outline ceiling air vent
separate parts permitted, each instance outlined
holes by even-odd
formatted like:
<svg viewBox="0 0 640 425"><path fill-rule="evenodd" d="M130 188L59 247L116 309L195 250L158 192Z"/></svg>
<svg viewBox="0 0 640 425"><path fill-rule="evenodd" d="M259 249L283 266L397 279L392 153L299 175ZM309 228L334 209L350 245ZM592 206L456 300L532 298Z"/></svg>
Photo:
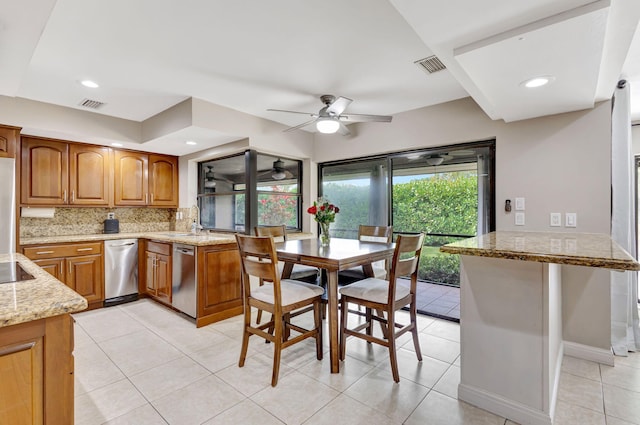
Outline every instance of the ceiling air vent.
<svg viewBox="0 0 640 425"><path fill-rule="evenodd" d="M414 62L414 63L423 69L430 74L446 69L446 66L440 61L441 60L434 55Z"/></svg>
<svg viewBox="0 0 640 425"><path fill-rule="evenodd" d="M93 109L98 109L104 105L105 103L98 101L84 98L79 104L80 106Z"/></svg>

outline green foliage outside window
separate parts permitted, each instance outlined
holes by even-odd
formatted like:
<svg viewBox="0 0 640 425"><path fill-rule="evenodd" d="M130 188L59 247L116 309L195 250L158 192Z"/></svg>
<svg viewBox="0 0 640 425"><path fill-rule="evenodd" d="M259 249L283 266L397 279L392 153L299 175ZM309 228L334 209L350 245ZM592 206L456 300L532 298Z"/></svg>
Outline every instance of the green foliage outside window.
<svg viewBox="0 0 640 425"><path fill-rule="evenodd" d="M475 172L453 172L418 177L406 183L397 183L393 185L393 202L392 206L394 233L413 232L422 232L436 234L450 234L474 236L477 231L478 198L477 176ZM332 236L339 237L356 238L359 224L368 223L369 211L369 187L331 182L323 185L323 195L341 208L335 222L332 226ZM436 236L426 236L419 269L419 278L423 280L459 286L459 256L441 253L438 247L462 238Z"/></svg>

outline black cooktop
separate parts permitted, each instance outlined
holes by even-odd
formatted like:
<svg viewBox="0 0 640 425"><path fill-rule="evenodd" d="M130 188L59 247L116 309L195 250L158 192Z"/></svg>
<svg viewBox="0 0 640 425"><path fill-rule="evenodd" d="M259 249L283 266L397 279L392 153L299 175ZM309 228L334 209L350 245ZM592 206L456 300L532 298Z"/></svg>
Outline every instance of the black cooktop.
<svg viewBox="0 0 640 425"><path fill-rule="evenodd" d="M17 282L21 281L34 279L34 277L23 269L18 262L8 262L6 263L0 263L0 284L4 283L8 283Z"/></svg>

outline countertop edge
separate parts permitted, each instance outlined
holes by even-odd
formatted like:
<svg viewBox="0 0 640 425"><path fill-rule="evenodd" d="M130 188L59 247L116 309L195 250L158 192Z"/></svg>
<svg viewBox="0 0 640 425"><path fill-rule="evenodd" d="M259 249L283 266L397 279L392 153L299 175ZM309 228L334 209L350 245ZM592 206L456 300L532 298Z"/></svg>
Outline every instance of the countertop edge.
<svg viewBox="0 0 640 425"><path fill-rule="evenodd" d="M634 271L640 270L640 266L634 261L614 260L601 258L579 257L575 256L543 254L481 249L476 249L452 247L442 246L439 251L452 254L517 260L570 265L613 269L615 270Z"/></svg>

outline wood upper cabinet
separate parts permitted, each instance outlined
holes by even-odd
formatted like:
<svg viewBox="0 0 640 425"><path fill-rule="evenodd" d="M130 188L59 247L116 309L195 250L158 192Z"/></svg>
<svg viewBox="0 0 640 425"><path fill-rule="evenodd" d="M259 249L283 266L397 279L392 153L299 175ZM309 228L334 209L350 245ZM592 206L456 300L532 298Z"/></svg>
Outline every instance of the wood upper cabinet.
<svg viewBox="0 0 640 425"><path fill-rule="evenodd" d="M17 127L7 126L0 126L0 157L15 158L16 154L16 148L21 128Z"/></svg>
<svg viewBox="0 0 640 425"><path fill-rule="evenodd" d="M110 204L110 163L111 165L110 156L111 150L107 147L88 145L71 144L69 147L69 165L70 169L69 178L69 182L70 194L69 203L73 205L106 206Z"/></svg>
<svg viewBox="0 0 640 425"><path fill-rule="evenodd" d="M146 206L148 202L148 155L139 152L121 151L114 151L114 171L115 169L114 182L115 193L114 204L117 206Z"/></svg>
<svg viewBox="0 0 640 425"><path fill-rule="evenodd" d="M178 161L176 157L125 151L115 151L115 206L145 206L178 207Z"/></svg>
<svg viewBox="0 0 640 425"><path fill-rule="evenodd" d="M178 161L176 157L157 155L149 155L149 177L148 181L150 196L150 205L155 206L178 207Z"/></svg>
<svg viewBox="0 0 640 425"><path fill-rule="evenodd" d="M105 206L110 205L110 149L106 147L78 144L70 144L65 142L31 137L23 137L21 152L21 204L54 206L65 205Z"/></svg>
<svg viewBox="0 0 640 425"><path fill-rule="evenodd" d="M31 205L64 205L68 203L68 188L69 182L68 169L68 143L36 138L23 137L21 151L21 203Z"/></svg>

